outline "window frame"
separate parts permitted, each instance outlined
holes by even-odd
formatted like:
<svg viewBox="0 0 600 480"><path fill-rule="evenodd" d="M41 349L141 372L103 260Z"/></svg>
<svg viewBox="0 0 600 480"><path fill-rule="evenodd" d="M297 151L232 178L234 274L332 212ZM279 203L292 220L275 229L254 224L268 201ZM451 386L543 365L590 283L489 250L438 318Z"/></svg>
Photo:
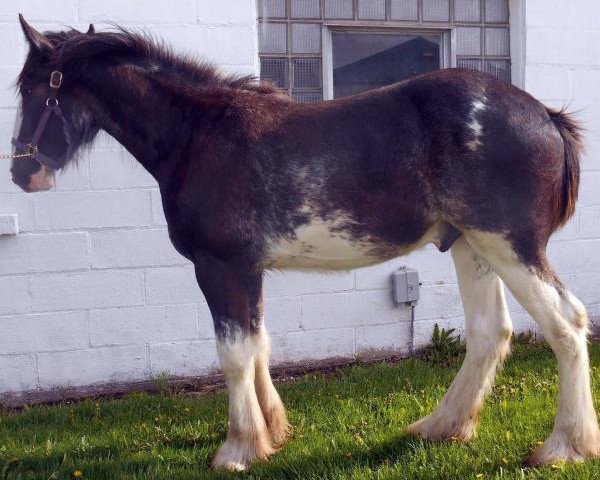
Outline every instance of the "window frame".
<svg viewBox="0 0 600 480"><path fill-rule="evenodd" d="M433 20L425 14L425 2L433 0L411 0L417 7L413 19L395 19L394 7L396 0L379 0L385 7L385 17L376 20L360 18L360 3L367 0L341 0L346 7L350 6L353 15L344 12L345 18L334 18L327 10L327 4L333 5L338 0L307 0L311 10L294 12L294 2L303 0L257 0L258 52L258 70L261 78L282 83L280 88L299 102L314 101L331 98L333 93L328 65L332 64L331 45L327 45L327 30L346 27L352 29L372 28L373 30L402 29L407 32L428 33L432 30L446 32L443 44L445 57L439 68L459 67L487 72L507 82L521 86L524 82L523 75L524 55L523 24L525 0L467 0L478 3L477 15L465 15L464 5L459 7L459 0L445 0L448 4L448 18ZM317 24L311 34L315 47L318 40L320 51L304 50L297 51L294 30L298 24ZM282 37L285 41L285 49L277 52L260 48L262 41L281 41ZM286 36L267 35L266 25L285 25ZM312 74L315 81L312 85L297 86L295 75L300 73L302 78ZM501 29L507 32L504 38L487 33L489 29ZM463 50L463 46L476 45L480 44L476 51ZM312 59L313 64L297 62L297 59ZM306 37L298 30L300 43ZM273 76L262 76L263 68ZM488 16L488 5L493 13Z"/></svg>
<svg viewBox="0 0 600 480"><path fill-rule="evenodd" d="M323 100L332 100L334 91L333 78L333 55L332 34L338 32L358 34L393 35L440 35L440 56L439 61L440 69L456 67L456 50L455 46L456 38L455 27L442 27L438 25L420 25L416 28L403 22L377 21L328 21L323 22L321 43L322 63L322 84Z"/></svg>

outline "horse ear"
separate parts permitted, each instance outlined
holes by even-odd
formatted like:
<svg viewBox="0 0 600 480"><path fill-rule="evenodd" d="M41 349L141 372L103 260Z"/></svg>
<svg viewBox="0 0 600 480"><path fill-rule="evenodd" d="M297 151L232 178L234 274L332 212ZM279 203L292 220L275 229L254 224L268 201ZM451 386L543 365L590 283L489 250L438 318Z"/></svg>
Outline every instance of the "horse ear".
<svg viewBox="0 0 600 480"><path fill-rule="evenodd" d="M50 41L41 33L36 30L30 25L27 23L22 14L19 14L19 20L25 36L31 48L37 51L48 50L52 50L53 47Z"/></svg>
<svg viewBox="0 0 600 480"><path fill-rule="evenodd" d="M87 30L86 34L91 35L95 33L95 29L94 25L90 23L88 30Z"/></svg>

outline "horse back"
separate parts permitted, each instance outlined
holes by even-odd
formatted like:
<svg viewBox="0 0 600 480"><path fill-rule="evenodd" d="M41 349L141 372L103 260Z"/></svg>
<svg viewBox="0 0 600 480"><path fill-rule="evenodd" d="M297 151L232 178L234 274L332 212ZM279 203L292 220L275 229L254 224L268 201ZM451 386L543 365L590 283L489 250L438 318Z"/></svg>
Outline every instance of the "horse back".
<svg viewBox="0 0 600 480"><path fill-rule="evenodd" d="M353 97L313 104L297 104L278 97L264 98L256 105L250 96L229 115L237 120L207 141L203 138L201 158L194 163L191 177L180 194L191 222L202 224L196 231L209 232L203 242L240 248L240 242L253 246L253 253L268 266L308 268L349 268L373 263L398 256L431 241L441 244L450 224L456 228L511 229L525 216L532 216L538 199L552 189L539 179L563 165L560 139L543 106L527 94L485 74L447 69ZM191 197L199 191L204 192L201 199Z"/></svg>

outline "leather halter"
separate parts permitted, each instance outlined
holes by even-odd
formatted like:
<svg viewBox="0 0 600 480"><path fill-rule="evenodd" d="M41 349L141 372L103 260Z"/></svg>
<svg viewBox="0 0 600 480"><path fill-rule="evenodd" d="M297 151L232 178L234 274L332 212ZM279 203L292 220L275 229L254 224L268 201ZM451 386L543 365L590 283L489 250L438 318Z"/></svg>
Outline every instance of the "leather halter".
<svg viewBox="0 0 600 480"><path fill-rule="evenodd" d="M25 151L31 157L35 159L41 164L52 169L56 169L63 166L63 162L39 151L38 144L46 129L49 119L54 113L65 125L67 122L59 106L59 102L57 97L59 89L62 83L63 74L59 71L55 70L50 74L49 85L51 89L49 97L46 100L46 107L38 123L31 140L27 143L15 137L12 138L12 144L16 147Z"/></svg>

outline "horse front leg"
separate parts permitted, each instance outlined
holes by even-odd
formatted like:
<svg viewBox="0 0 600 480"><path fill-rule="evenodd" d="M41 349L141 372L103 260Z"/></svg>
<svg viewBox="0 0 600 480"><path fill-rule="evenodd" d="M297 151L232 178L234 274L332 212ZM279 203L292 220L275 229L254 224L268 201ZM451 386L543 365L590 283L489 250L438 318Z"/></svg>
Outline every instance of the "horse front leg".
<svg viewBox="0 0 600 480"><path fill-rule="evenodd" d="M260 407L268 429L272 439L277 446L283 444L289 435L292 429L288 421L283 403L278 393L273 384L269 370L269 362L271 355L271 343L263 322L256 335L256 339L259 344L258 352L255 361L255 387Z"/></svg>
<svg viewBox="0 0 600 480"><path fill-rule="evenodd" d="M262 322L262 308L260 304L262 283L262 274L249 272L216 259L203 257L196 261L196 276L210 308L214 321L218 356L222 372L225 378L229 397L229 429L225 443L221 446L212 462L212 467L238 471L245 470L256 460L268 459L275 451L259 399L264 398L264 360L268 343ZM283 409L280 399L278 406ZM260 392L257 396L257 386Z"/></svg>

